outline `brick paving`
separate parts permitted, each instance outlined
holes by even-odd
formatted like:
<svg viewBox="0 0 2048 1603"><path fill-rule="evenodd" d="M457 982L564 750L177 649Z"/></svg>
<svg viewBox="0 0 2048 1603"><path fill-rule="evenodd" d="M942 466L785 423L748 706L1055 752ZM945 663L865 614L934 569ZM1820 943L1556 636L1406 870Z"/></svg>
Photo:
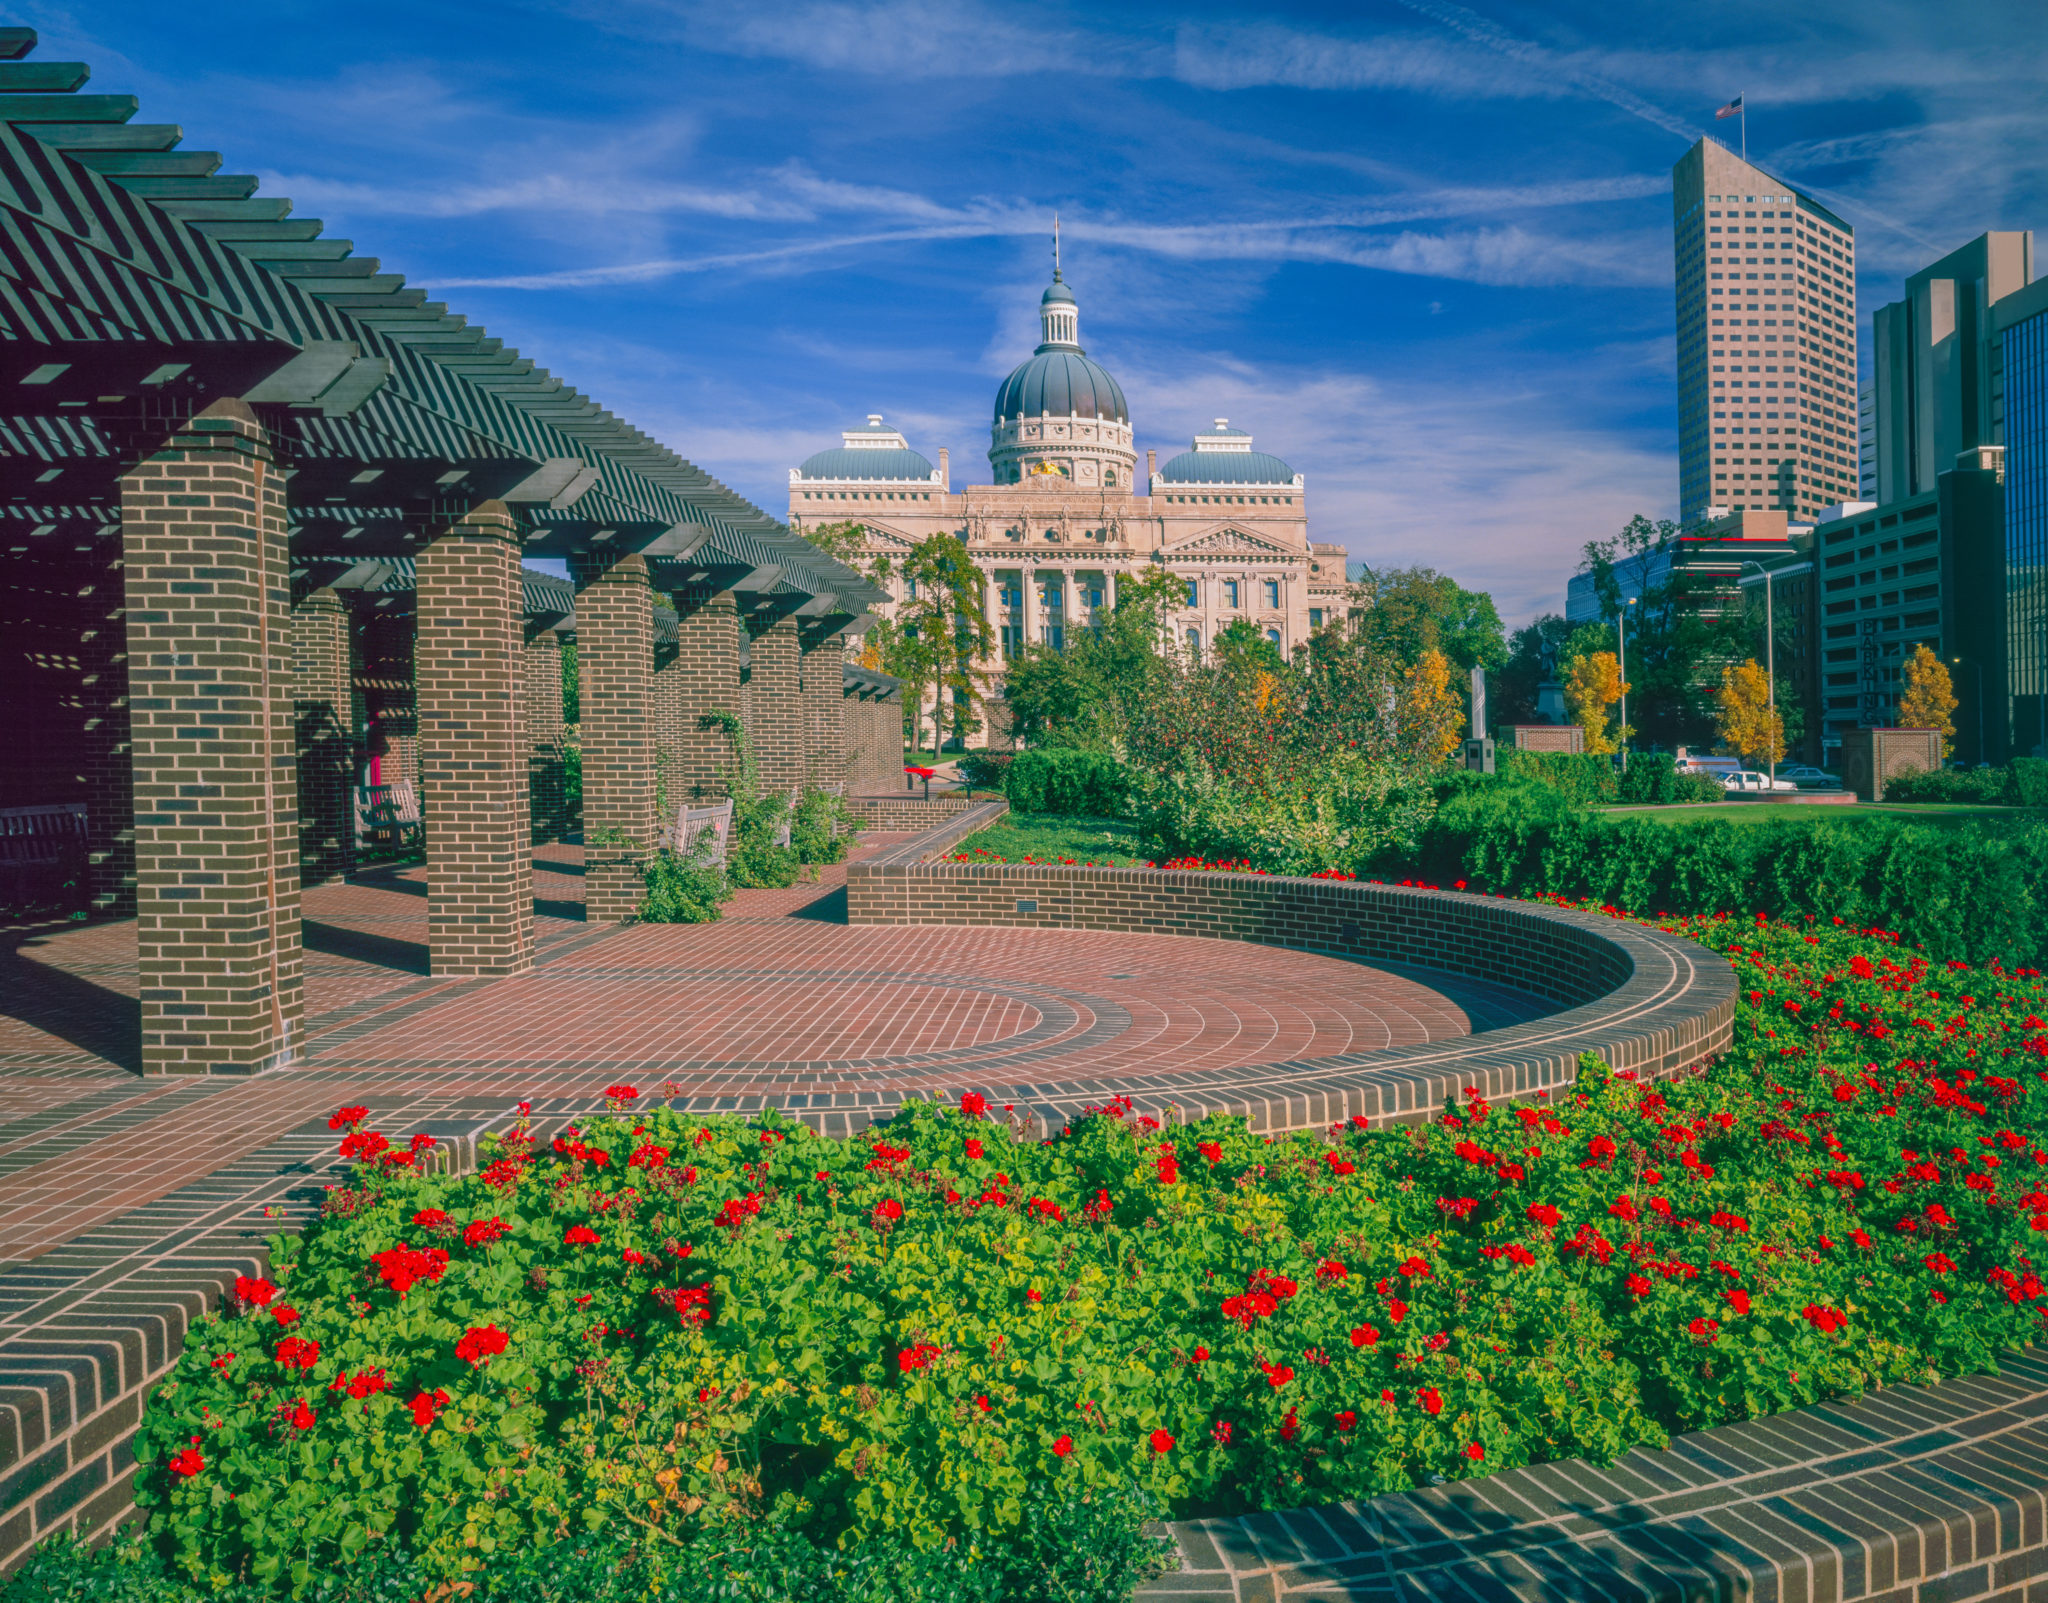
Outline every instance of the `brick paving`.
<svg viewBox="0 0 2048 1603"><path fill-rule="evenodd" d="M1039 1096L1052 1086L1168 1085L1463 1037L1532 1019L1555 1005L1503 986L1238 943L1157 935L1004 929L849 928L844 922L845 867L788 890L741 892L716 925L592 927L585 925L581 848L549 845L534 854L536 968L505 979L430 977L424 869L390 867L305 892L305 1020L294 1065L257 1078L141 1079L135 1074L134 926L111 924L13 934L0 949L0 1259L27 1260L269 1146L345 1102L368 1102L385 1120L488 1120L522 1098L563 1113L591 1106L621 1078L703 1108L815 1097L874 1103L971 1084L1013 1086ZM870 834L856 856L885 851L903 837Z"/></svg>

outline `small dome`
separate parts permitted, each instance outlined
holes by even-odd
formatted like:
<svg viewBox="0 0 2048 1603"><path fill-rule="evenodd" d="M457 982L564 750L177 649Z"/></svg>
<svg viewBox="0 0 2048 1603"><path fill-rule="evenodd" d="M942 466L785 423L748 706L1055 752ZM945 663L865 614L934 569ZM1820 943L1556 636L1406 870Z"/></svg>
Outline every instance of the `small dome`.
<svg viewBox="0 0 2048 1603"><path fill-rule="evenodd" d="M1041 306L1056 303L1075 303L1075 296L1056 271L1054 281L1042 295Z"/></svg>
<svg viewBox="0 0 2048 1603"><path fill-rule="evenodd" d="M1048 414L1062 417L1073 415L1129 423L1127 402L1116 380L1102 366L1072 348L1061 350L1041 350L1018 366L1000 387L994 408L994 421L999 424L1006 420Z"/></svg>
<svg viewBox="0 0 2048 1603"><path fill-rule="evenodd" d="M843 448L820 451L806 459L797 470L802 480L929 481L935 471L931 462L914 449Z"/></svg>
<svg viewBox="0 0 2048 1603"><path fill-rule="evenodd" d="M1290 466L1276 456L1260 451L1190 451L1177 454L1160 468L1158 477L1166 483L1225 485L1260 484L1292 486L1295 475Z"/></svg>

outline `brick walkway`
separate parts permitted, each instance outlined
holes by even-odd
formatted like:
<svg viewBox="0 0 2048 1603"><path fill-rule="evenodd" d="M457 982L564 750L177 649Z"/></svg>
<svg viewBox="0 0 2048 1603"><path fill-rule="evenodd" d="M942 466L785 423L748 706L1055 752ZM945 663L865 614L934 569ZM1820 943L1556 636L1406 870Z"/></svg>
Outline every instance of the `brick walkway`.
<svg viewBox="0 0 2048 1603"><path fill-rule="evenodd" d="M944 1093L958 1085L1166 1078L1377 1050L1514 1024L1548 1010L1527 994L1440 975L1404 974L1312 954L1187 938L1012 929L849 928L843 921L844 867L790 890L741 892L718 924L585 929L579 848L549 846L536 855L538 963L530 974L506 980L432 979L427 972L425 871L389 869L306 893L306 1025L300 1066L256 1079L142 1081L134 1074L133 925L114 924L11 936L0 952L0 1259L27 1259L275 1142L344 1102L366 1102L390 1121L494 1116L521 1099L565 1111L594 1105L606 1085L625 1078L652 1092L667 1083L698 1104L777 1093ZM896 841L870 836L864 854Z"/></svg>

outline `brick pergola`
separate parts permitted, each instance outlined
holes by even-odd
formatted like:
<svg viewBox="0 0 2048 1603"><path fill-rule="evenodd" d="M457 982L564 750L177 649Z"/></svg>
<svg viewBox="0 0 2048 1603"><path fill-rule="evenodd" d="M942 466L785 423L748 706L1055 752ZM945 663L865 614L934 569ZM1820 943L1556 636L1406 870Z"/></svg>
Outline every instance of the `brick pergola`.
<svg viewBox="0 0 2048 1603"><path fill-rule="evenodd" d="M725 750L697 721L718 708L745 716L767 785L869 783L901 762L887 751L893 682L846 670L844 645L884 594L685 460L311 221L163 123L137 123L134 96L86 93L84 64L31 61L33 30L0 28L0 488L16 658L1 677L13 739L0 806L84 803L95 908L139 920L145 1073L249 1073L292 1062L301 1036L299 891L352 866L351 792L369 748L417 792L426 826L433 973L503 977L533 963L531 842L562 830L560 640L572 630L581 658L582 811L593 843L586 906L595 923L630 917L658 827L656 800L719 794ZM574 588L521 570L537 556L567 559Z"/></svg>

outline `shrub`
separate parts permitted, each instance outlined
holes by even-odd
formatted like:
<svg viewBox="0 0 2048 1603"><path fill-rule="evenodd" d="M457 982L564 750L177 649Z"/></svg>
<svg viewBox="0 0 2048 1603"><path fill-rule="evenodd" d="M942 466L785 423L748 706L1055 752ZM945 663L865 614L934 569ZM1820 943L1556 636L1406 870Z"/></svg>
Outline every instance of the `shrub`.
<svg viewBox="0 0 2048 1603"><path fill-rule="evenodd" d="M1266 871L1293 875L1335 871L1352 876L1396 860L1412 861L1423 830L1435 810L1440 771L1421 771L1348 753L1328 759L1310 775L1287 781L1255 782L1223 776L1197 754L1183 752L1162 772L1137 774L1131 814L1158 859L1244 860Z"/></svg>
<svg viewBox="0 0 2048 1603"><path fill-rule="evenodd" d="M1017 754L1008 766L1004 779L1005 794L1017 811L1116 817L1127 811L1131 779L1123 764L1111 753L1050 746Z"/></svg>
<svg viewBox="0 0 2048 1603"><path fill-rule="evenodd" d="M1585 806L1614 801L1618 794L1618 777L1613 758L1604 754L1547 753L1509 749L1499 752L1496 763L1500 775L1509 780L1521 780L1543 786Z"/></svg>
<svg viewBox="0 0 2048 1603"><path fill-rule="evenodd" d="M1670 752L1652 751L1631 754L1626 772L1619 776L1617 796L1623 803L1662 804L1725 801L1727 793L1717 780L1705 775L1679 773Z"/></svg>
<svg viewBox="0 0 2048 1603"><path fill-rule="evenodd" d="M843 797L813 786L802 793L791 818L791 846L799 862L806 865L835 863L845 859L854 833L847 822L847 809Z"/></svg>
<svg viewBox="0 0 2048 1603"><path fill-rule="evenodd" d="M2016 805L2037 808L2048 808L2048 759L2032 757L2017 757L2009 765L2010 784L2007 800Z"/></svg>
<svg viewBox="0 0 2048 1603"><path fill-rule="evenodd" d="M567 1538L742 1543L796 1531L822 1551L844 1543L999 1555L1033 1528L1035 1499L1117 1498L1128 1484L1176 1514L1309 1505L1567 1456L1609 1460L1632 1446L1874 1385L1989 1369L2000 1349L2038 1339L2045 1288L2029 1262L2048 1223L2045 991L2039 973L1937 965L1884 934L1719 917L1670 926L1733 959L1743 985L1731 1050L1695 1075L1649 1086L1586 1059L1570 1092L1498 1109L1470 1093L1425 1127L1266 1137L1222 1116L1169 1130L1112 1104L1048 1143L1023 1137L969 1095L956 1112L916 1104L856 1139L835 1143L782 1120L624 1112L566 1132L549 1151L510 1139L468 1178L416 1172L412 1152L351 1127L361 1206L273 1249L277 1282L241 1282L236 1312L200 1321L149 1408L136 1448L151 1537L182 1574L295 1586L395 1540L436 1580Z"/></svg>
<svg viewBox="0 0 2048 1603"><path fill-rule="evenodd" d="M2048 807L2048 760L2021 756L2002 769L1972 769L1908 770L1886 780L1886 799L1903 802L1999 804L2039 808Z"/></svg>
<svg viewBox="0 0 2048 1603"><path fill-rule="evenodd" d="M1885 779L1885 799L1892 801L1918 803L1998 804L2007 801L2011 778L2008 771L2000 769L1938 769L1932 771L1906 770Z"/></svg>
<svg viewBox="0 0 2048 1603"><path fill-rule="evenodd" d="M971 788L1003 792L1008 770L1016 755L1012 752L976 750L966 752L958 759L956 770L963 782Z"/></svg>
<svg viewBox="0 0 2048 1603"><path fill-rule="evenodd" d="M702 851L687 858L672 850L661 850L648 861L643 872L645 891L637 913L640 921L652 923L694 923L714 921L721 917L720 904L732 898L732 887L723 868L706 860Z"/></svg>

